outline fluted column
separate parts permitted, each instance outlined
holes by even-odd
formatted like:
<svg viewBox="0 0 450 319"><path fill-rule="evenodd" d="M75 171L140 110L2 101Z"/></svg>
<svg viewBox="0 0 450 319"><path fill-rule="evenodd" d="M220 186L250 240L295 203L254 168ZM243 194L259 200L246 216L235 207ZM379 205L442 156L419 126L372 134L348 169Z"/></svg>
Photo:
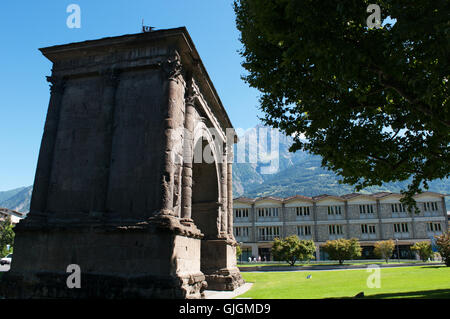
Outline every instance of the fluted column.
<svg viewBox="0 0 450 319"><path fill-rule="evenodd" d="M226 237L229 232L228 229L228 196L229 198L228 189L228 170L227 153L227 149L225 146L221 166L221 176L222 198L222 206L220 220L221 229L220 230L220 237Z"/></svg>
<svg viewBox="0 0 450 319"><path fill-rule="evenodd" d="M57 137L61 108L62 100L64 92L65 82L61 77L51 76L46 78L50 85L51 94L45 124L44 131L41 143L35 178L32 197L31 199L30 210L35 215L38 213L44 213L46 210L54 154L54 150Z"/></svg>
<svg viewBox="0 0 450 319"><path fill-rule="evenodd" d="M187 99L185 101L186 108L185 109L185 123L184 136L183 155L184 159L183 163L182 180L182 204L181 217L184 222L192 222L191 215L192 217L192 186L193 178L192 174L193 164L193 141L195 113L195 96L189 88Z"/></svg>
<svg viewBox="0 0 450 319"><path fill-rule="evenodd" d="M227 209L228 213L228 220L227 224L228 234L229 237L234 238L233 233L233 196L232 189L233 191L232 184L232 165L233 151L231 147L232 146L226 145L228 146L228 150L227 155L228 153L227 162L227 195L228 205Z"/></svg>
<svg viewBox="0 0 450 319"><path fill-rule="evenodd" d="M175 121L177 104L176 99L178 84L178 78L181 74L181 64L179 56L175 53L174 55L168 58L162 66L163 71L167 77L168 83L168 95L167 112L165 118L165 127L164 132L166 147L165 146L164 166L161 184L162 188L162 209L160 213L162 215L175 215L173 208L174 180L175 167L174 158L174 153L175 145L178 141L174 137L174 133L176 129Z"/></svg>

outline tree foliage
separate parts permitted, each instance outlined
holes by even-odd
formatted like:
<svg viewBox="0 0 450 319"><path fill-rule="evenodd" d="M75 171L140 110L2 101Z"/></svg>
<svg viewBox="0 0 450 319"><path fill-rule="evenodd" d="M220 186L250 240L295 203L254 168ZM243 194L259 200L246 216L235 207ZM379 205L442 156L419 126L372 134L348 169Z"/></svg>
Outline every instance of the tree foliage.
<svg viewBox="0 0 450 319"><path fill-rule="evenodd" d="M239 258L239 257L242 253L242 249L240 245L237 245L236 248L236 257Z"/></svg>
<svg viewBox="0 0 450 319"><path fill-rule="evenodd" d="M448 231L440 236L436 236L436 244L438 248L438 251L446 265L446 266L450 267L450 232Z"/></svg>
<svg viewBox="0 0 450 319"><path fill-rule="evenodd" d="M7 245L13 246L14 238L15 235L13 229L13 225L10 220L11 219L6 219L2 221L0 221L0 257L3 257L9 253L7 249Z"/></svg>
<svg viewBox="0 0 450 319"><path fill-rule="evenodd" d="M329 256L329 260L338 260L340 265L346 260L350 260L355 259L361 256L362 249L359 242L356 238L349 239L345 239L341 238L343 239L331 240L327 241L322 247L323 251L325 251Z"/></svg>
<svg viewBox="0 0 450 319"><path fill-rule="evenodd" d="M426 261L430 258L432 258L434 253L433 252L432 247L430 242L426 241L422 241L420 242L416 242L411 248L412 251L416 251L419 255L419 256L422 261Z"/></svg>
<svg viewBox="0 0 450 319"><path fill-rule="evenodd" d="M387 240L385 241L379 241L375 243L374 250L374 254L378 257L384 259L388 264L389 259L392 255L395 248L395 242L392 240Z"/></svg>
<svg viewBox="0 0 450 319"><path fill-rule="evenodd" d="M296 261L304 261L312 259L316 248L314 242L311 240L299 240L298 236L293 235L282 239L275 238L272 248L273 257L277 260L283 260L287 262L290 266L294 266Z"/></svg>
<svg viewBox="0 0 450 319"><path fill-rule="evenodd" d="M323 157L322 165L331 169L341 176L343 182L356 186L356 190L393 181L411 180L403 201L410 211L419 211L412 196L428 188L428 181L450 177L450 100L449 95L450 61L448 54L450 50L450 0L421 1L413 0L406 5L400 0L377 0L383 20L387 17L396 20L385 20L382 28L368 29L366 22L369 15L366 10L371 1L336 0L235 0L236 22L243 48L241 54L244 59L243 66L249 73L243 78L248 84L261 92L260 107L265 114L264 123L277 128L295 139L290 151L302 149Z"/></svg>

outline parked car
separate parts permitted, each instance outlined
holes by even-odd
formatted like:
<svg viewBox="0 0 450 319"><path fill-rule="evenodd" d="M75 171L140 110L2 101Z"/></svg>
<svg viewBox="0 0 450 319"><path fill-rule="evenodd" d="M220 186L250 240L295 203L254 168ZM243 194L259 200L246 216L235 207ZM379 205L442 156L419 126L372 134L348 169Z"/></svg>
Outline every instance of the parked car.
<svg viewBox="0 0 450 319"><path fill-rule="evenodd" d="M5 257L0 259L0 265L11 264L12 256L14 254L10 254Z"/></svg>

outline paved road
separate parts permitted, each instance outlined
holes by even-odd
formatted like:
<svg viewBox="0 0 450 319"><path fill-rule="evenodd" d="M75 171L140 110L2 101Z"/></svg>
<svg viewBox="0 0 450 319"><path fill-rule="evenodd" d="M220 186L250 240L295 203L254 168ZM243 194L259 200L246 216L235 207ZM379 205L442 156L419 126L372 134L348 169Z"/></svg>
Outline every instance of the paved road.
<svg viewBox="0 0 450 319"><path fill-rule="evenodd" d="M0 272L5 272L10 270L10 265L0 265Z"/></svg>

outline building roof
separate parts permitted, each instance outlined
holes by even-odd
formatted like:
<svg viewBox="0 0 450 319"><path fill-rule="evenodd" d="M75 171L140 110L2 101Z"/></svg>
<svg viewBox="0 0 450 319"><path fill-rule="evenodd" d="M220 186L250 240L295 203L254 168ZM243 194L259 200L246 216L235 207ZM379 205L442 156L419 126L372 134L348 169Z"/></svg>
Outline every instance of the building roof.
<svg viewBox="0 0 450 319"><path fill-rule="evenodd" d="M25 214L22 213L17 211L11 210L7 208L0 208L0 220L4 220L9 217L11 220L11 222L15 224L25 217Z"/></svg>
<svg viewBox="0 0 450 319"><path fill-rule="evenodd" d="M267 200L271 200L278 201L284 203L298 199L313 202L318 202L325 199L335 199L339 201L345 201L353 199L357 197L364 197L371 198L375 200L383 198L390 196L404 196L398 193L382 192L372 194L354 193L345 194L340 196L335 195L323 194L316 196L311 197L300 195L296 195L283 198L282 197L272 196L259 197L255 198L241 197L235 198L234 201L253 203L258 201ZM448 196L450 195L427 191L420 194L416 194L415 197L425 195L427 194L442 197Z"/></svg>

